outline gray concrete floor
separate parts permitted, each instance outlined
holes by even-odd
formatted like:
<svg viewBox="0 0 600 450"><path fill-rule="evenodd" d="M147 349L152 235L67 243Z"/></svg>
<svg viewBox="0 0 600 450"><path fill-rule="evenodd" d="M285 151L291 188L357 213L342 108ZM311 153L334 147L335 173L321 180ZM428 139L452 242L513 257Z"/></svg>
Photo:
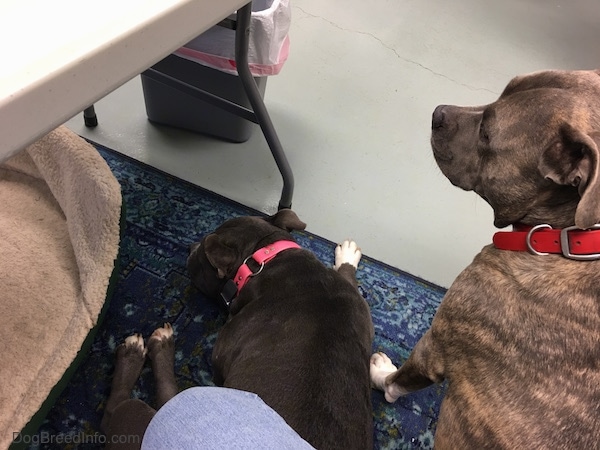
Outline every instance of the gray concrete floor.
<svg viewBox="0 0 600 450"><path fill-rule="evenodd" d="M483 104L494 100L513 75L544 69L592 69L600 66L600 7L596 0L509 0L500 2L469 0L446 2L431 0L343 0L292 0L291 51L282 73L268 79L265 101L297 180L292 208L308 223L308 230L336 242L352 236L369 256L446 287L484 245L490 243L494 230L491 210L477 195L453 188L436 167L428 144L431 113L437 104ZM139 76L96 104L100 125L95 129L85 129L80 115L66 123L73 131L198 185L265 212L274 213L281 191L281 179L258 127L246 143L235 144L151 124L147 121Z"/></svg>

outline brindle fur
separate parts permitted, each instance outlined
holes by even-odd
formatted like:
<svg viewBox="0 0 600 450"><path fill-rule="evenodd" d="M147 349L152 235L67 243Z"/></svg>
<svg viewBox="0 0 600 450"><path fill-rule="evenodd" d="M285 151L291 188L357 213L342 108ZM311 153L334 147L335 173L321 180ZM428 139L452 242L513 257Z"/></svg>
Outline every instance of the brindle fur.
<svg viewBox="0 0 600 450"><path fill-rule="evenodd" d="M386 379L386 386L411 391L448 379L448 390L441 407L435 440L437 449L585 449L600 448L600 261L577 262L559 255L535 256L526 252L512 252L487 246L457 278L442 301L430 328L418 343L407 361ZM433 115L431 143L437 163L451 183L465 190L475 191L492 206L497 228L519 223L530 225L549 224L556 228L576 225L581 228L588 228L600 221L599 145L600 141L600 71L544 71L513 78L496 102L478 107L438 106Z"/></svg>

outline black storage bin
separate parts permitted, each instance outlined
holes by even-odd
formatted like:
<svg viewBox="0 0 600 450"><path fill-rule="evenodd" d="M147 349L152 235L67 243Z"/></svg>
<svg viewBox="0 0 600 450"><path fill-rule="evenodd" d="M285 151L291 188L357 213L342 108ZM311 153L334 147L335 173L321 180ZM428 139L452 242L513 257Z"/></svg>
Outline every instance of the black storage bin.
<svg viewBox="0 0 600 450"><path fill-rule="evenodd" d="M142 73L141 77L147 115L150 121L213 136L233 142L243 142L249 139L256 124L160 82L153 80ZM171 55L154 65L154 69L200 89L240 105L251 109L250 103L245 92L241 81L238 76L207 67L200 64L175 55ZM254 77L260 94L264 97L267 77Z"/></svg>

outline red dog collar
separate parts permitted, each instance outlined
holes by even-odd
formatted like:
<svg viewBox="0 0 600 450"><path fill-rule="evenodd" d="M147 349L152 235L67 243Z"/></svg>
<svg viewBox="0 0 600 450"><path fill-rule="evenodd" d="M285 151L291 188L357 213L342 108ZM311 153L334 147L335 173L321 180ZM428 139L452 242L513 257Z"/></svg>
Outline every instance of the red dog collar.
<svg viewBox="0 0 600 450"><path fill-rule="evenodd" d="M583 230L576 227L569 227L562 229L553 229L549 224L543 224L532 227L521 225L515 225L513 232L498 232L494 234L493 241L495 247L502 250L527 251L535 255L560 254L570 259L586 261L600 259L600 224L595 225L589 229Z"/></svg>
<svg viewBox="0 0 600 450"><path fill-rule="evenodd" d="M241 266L239 267L233 280L229 280L224 289L221 295L227 306L228 306L234 298L238 296L241 290L251 277L258 275L263 269L266 263L273 259L276 255L285 250L296 248L301 248L296 242L287 240L280 240L261 248L245 259ZM252 272L247 263L252 258L260 267L256 272Z"/></svg>

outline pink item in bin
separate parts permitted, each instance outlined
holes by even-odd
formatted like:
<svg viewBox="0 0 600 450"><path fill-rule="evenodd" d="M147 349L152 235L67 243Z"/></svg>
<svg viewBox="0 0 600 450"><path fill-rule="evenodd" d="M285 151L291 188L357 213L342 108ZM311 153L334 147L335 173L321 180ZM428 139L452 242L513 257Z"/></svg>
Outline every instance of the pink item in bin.
<svg viewBox="0 0 600 450"><path fill-rule="evenodd" d="M249 67L253 76L258 77L274 75L279 73L289 54L289 39L288 34L291 21L291 11L289 0L253 0L252 5L248 54ZM174 53L178 56L227 73L237 75L235 59L235 31L219 26L214 26L179 49Z"/></svg>

